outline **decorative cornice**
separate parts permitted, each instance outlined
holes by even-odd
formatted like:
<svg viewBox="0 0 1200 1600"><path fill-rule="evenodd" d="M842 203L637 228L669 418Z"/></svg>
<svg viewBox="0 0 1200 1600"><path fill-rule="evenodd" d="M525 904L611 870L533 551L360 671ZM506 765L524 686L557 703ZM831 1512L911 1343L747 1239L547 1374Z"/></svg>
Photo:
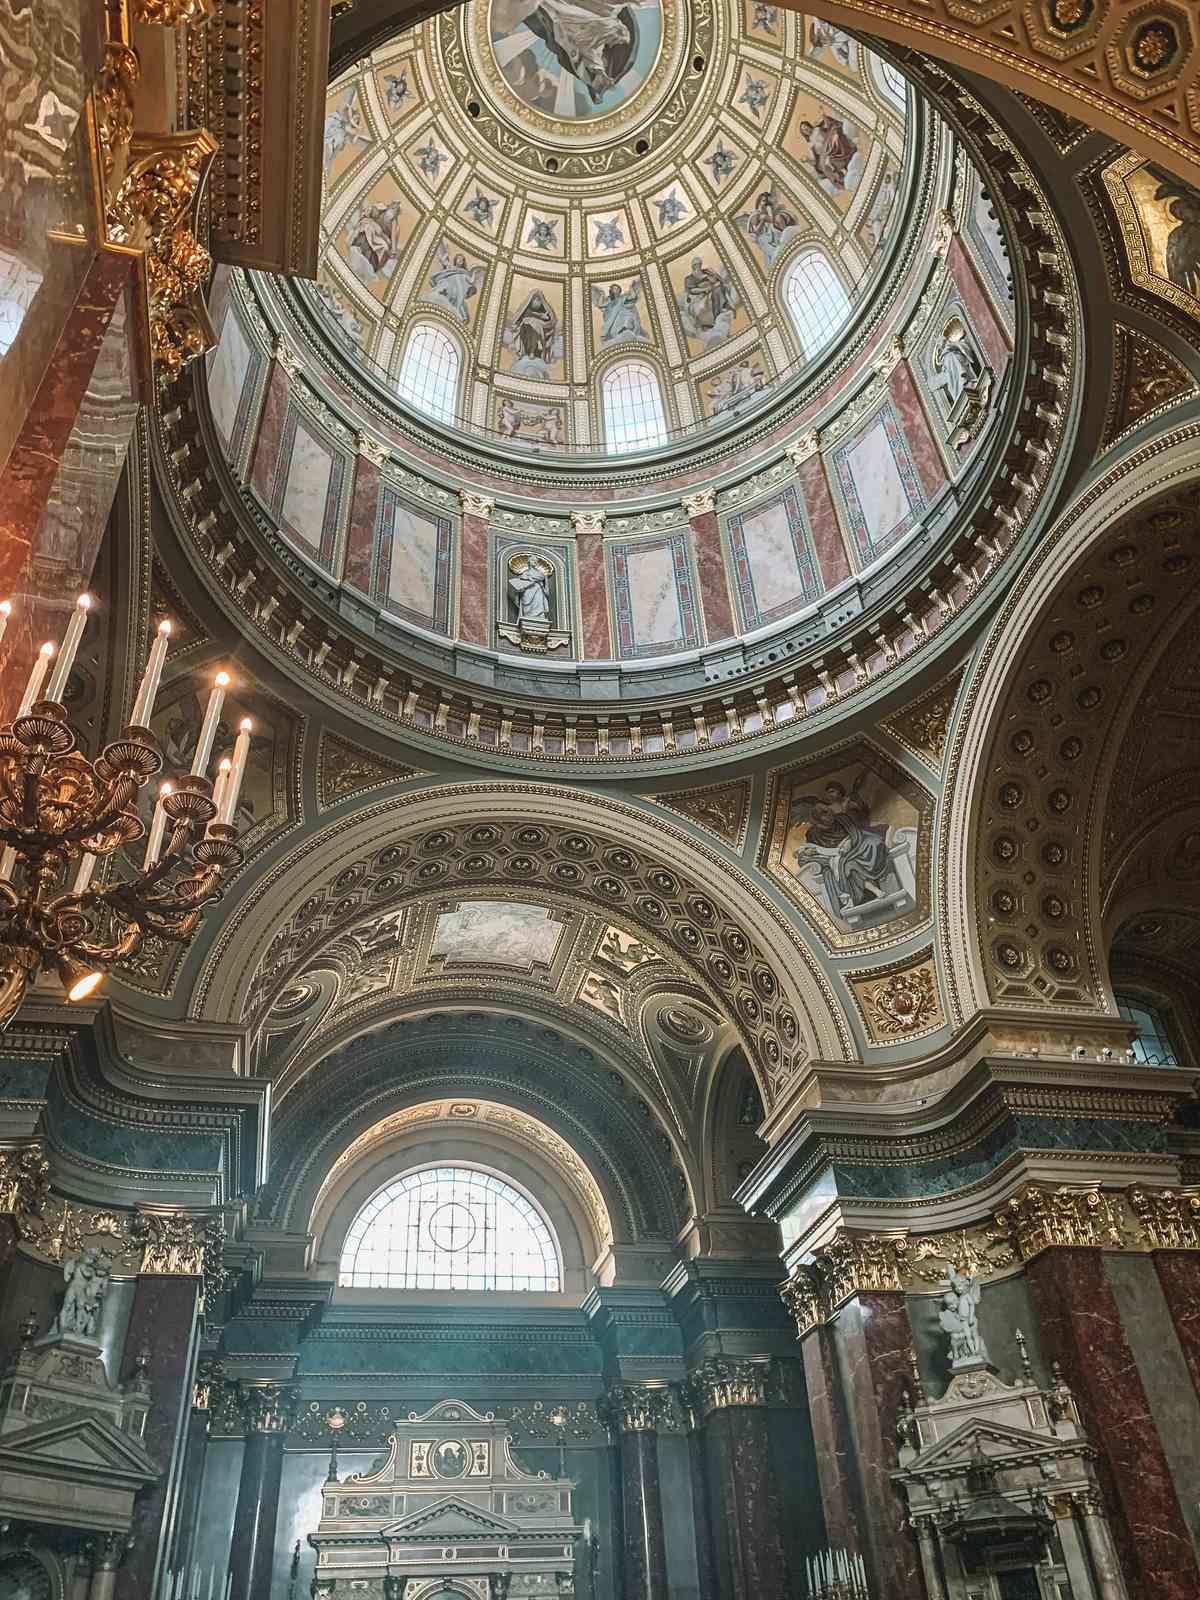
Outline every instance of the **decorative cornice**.
<svg viewBox="0 0 1200 1600"><path fill-rule="evenodd" d="M787 454L794 468L798 470L804 463L820 452L820 438L818 430L812 430L802 436L798 441L787 448Z"/></svg>
<svg viewBox="0 0 1200 1600"><path fill-rule="evenodd" d="M381 468L386 465L390 457L389 447L381 440L366 432L359 432L356 438L356 446L357 454L376 466Z"/></svg>

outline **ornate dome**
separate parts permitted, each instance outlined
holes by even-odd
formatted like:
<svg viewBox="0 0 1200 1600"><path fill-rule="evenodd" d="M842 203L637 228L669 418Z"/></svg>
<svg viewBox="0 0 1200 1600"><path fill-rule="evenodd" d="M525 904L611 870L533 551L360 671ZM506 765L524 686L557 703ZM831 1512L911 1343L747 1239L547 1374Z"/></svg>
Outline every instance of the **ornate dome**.
<svg viewBox="0 0 1200 1600"><path fill-rule="evenodd" d="M762 404L818 357L871 292L904 207L898 203L906 151L906 84L900 75L838 29L755 0L690 7L662 1L493 0L448 12L380 48L333 84L327 100L322 244L312 311L355 363L420 412L505 447L620 453L674 443Z"/></svg>

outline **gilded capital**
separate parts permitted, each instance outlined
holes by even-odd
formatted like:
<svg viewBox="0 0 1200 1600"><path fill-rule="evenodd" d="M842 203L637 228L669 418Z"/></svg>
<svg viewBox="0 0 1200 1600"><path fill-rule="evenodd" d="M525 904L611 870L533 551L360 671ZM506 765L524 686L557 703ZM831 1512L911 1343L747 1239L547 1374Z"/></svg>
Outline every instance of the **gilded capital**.
<svg viewBox="0 0 1200 1600"><path fill-rule="evenodd" d="M142 24L169 27L181 26L207 21L214 13L216 0L132 0L131 10L134 20Z"/></svg>
<svg viewBox="0 0 1200 1600"><path fill-rule="evenodd" d="M22 1147L0 1150L0 1212L17 1215L35 1213L39 1211L48 1193L49 1185L49 1165L40 1142L36 1141Z"/></svg>
<svg viewBox="0 0 1200 1600"><path fill-rule="evenodd" d="M848 1298L861 1292L898 1291L902 1289L908 1249L907 1235L903 1233L865 1234L842 1229L828 1242L814 1252L813 1267L820 1279L826 1304L832 1309Z"/></svg>
<svg viewBox="0 0 1200 1600"><path fill-rule="evenodd" d="M1137 1185L1126 1191L1126 1198L1137 1222L1143 1240L1151 1250L1167 1249L1200 1250L1200 1188L1152 1189Z"/></svg>
<svg viewBox="0 0 1200 1600"><path fill-rule="evenodd" d="M613 1385L599 1404L603 1419L611 1429L620 1433L654 1432L670 1416L670 1393L666 1385Z"/></svg>
<svg viewBox="0 0 1200 1600"><path fill-rule="evenodd" d="M460 490L460 506L462 514L466 516L475 516L485 519L489 519L495 511L495 499L468 489Z"/></svg>
<svg viewBox="0 0 1200 1600"><path fill-rule="evenodd" d="M284 1433L291 1427L298 1398L298 1391L292 1386L272 1382L242 1381L239 1386L238 1404L247 1431L268 1434Z"/></svg>
<svg viewBox="0 0 1200 1600"><path fill-rule="evenodd" d="M1010 1241L1022 1258L1029 1259L1048 1247L1121 1248L1126 1244L1126 1231L1118 1201L1095 1185L1049 1189L1032 1183L1023 1188L995 1213L996 1230L1000 1236Z"/></svg>
<svg viewBox="0 0 1200 1600"><path fill-rule="evenodd" d="M715 510L716 498L715 489L702 489L682 497L683 508L689 519L700 516Z"/></svg>
<svg viewBox="0 0 1200 1600"><path fill-rule="evenodd" d="M780 1287L781 1298L795 1321L798 1337L802 1337L822 1320L818 1278L810 1268L798 1264L789 1278Z"/></svg>
<svg viewBox="0 0 1200 1600"><path fill-rule="evenodd" d="M703 1413L734 1407L764 1407L767 1402L767 1386L770 1375L770 1361L766 1358L739 1358L715 1357L703 1362L692 1376L700 1391Z"/></svg>

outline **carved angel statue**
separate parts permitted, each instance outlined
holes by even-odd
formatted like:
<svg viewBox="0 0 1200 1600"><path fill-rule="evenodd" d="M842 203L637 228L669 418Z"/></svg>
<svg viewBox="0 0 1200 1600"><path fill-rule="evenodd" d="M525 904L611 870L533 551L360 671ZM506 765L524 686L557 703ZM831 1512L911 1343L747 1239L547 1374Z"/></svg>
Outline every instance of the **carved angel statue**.
<svg viewBox="0 0 1200 1600"><path fill-rule="evenodd" d="M96 1338L104 1300L109 1286L111 1271L111 1259L96 1247L88 1246L77 1256L66 1260L62 1266L67 1288L57 1321L57 1329L60 1333L77 1335L89 1339Z"/></svg>
<svg viewBox="0 0 1200 1600"><path fill-rule="evenodd" d="M981 1294L978 1280L955 1269L950 1276L949 1287L943 1296L939 1318L940 1326L950 1339L950 1356L952 1364L970 1361L988 1362L989 1358L978 1324L977 1311Z"/></svg>

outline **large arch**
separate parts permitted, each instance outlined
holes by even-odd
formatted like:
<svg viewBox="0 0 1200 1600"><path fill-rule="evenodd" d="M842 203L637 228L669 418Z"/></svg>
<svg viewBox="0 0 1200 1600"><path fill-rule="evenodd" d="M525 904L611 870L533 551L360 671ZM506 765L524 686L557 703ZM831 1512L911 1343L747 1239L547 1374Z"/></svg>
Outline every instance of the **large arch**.
<svg viewBox="0 0 1200 1600"><path fill-rule="evenodd" d="M1194 549L1200 521L1200 426L1193 423L1163 433L1111 461L1052 528L1015 583L983 643L965 694L949 756L939 850L942 955L956 1022L990 1006L1113 1012L1102 926L1102 851L1111 779L1126 730L1147 682L1196 607L1200 568Z"/></svg>

